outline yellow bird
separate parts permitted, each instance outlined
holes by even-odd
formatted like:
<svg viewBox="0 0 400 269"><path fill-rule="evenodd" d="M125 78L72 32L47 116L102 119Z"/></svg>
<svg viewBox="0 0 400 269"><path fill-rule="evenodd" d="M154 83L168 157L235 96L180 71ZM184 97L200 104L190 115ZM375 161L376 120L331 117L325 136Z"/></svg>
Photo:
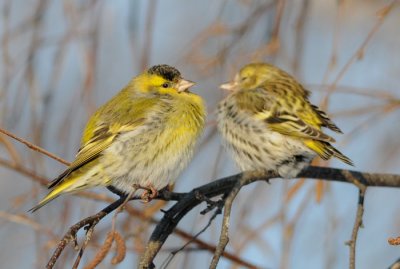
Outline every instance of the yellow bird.
<svg viewBox="0 0 400 269"><path fill-rule="evenodd" d="M89 120L83 134L81 145L75 159L65 171L50 183L49 187L51 191L40 203L30 210L35 211L60 195L98 186L110 186L123 193L128 194L142 195L143 199L153 198L159 190L173 183L192 157L196 141L202 132L205 119L205 108L201 97L188 91L194 83L182 78L181 73L173 67L166 65L156 65L131 80L128 85L114 97L96 111Z"/></svg>
<svg viewBox="0 0 400 269"><path fill-rule="evenodd" d="M310 93L290 75L282 70L270 64L264 63L253 63L245 66L238 72L232 82L221 85L221 88L232 92L219 104L217 114L218 128L224 139L226 147L230 150L241 170L255 170L262 169L278 171L281 177L288 178L296 177L299 172L307 166L317 154L325 160L335 157L352 166L353 162L330 144L335 142L334 138L324 133L320 128L325 127L337 133L342 133L340 129L336 126L322 110L310 103L309 98Z"/></svg>

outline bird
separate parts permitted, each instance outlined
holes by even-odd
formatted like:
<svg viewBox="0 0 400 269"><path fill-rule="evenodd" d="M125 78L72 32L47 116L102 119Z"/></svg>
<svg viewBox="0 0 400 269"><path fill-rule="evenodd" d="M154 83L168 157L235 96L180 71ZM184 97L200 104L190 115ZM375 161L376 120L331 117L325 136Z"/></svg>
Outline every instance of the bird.
<svg viewBox="0 0 400 269"><path fill-rule="evenodd" d="M171 66L163 64L153 66L134 78L115 96L99 108L89 119L83 133L80 147L74 160L69 167L48 185L50 192L34 207L30 211L34 212L54 199L65 193L71 193L98 186L104 186L126 195L140 195L143 200L147 201L157 195L157 191L173 184L176 179L192 158L196 142L203 131L206 114L204 102L200 96L190 92L189 88L193 86L194 82L184 79L179 71Z"/></svg>
<svg viewBox="0 0 400 269"><path fill-rule="evenodd" d="M221 89L228 90L229 94L218 104L217 113L217 127L223 139L223 144L233 156L236 163L242 171L251 170L274 170L283 178L295 178L317 155L324 160L334 157L349 165L354 165L352 161L333 146L334 138L324 132L322 128L327 128L337 133L342 133L338 126L330 119L326 113L317 106L312 104L309 99L311 93L304 87L291 75L279 68L269 63L251 63L242 67L231 82L220 85Z"/></svg>

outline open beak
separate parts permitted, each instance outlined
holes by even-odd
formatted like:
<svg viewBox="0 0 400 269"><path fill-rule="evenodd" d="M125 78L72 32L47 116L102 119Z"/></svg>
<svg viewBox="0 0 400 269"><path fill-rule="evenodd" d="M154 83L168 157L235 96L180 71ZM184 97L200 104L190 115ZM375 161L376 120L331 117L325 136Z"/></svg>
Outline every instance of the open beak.
<svg viewBox="0 0 400 269"><path fill-rule="evenodd" d="M235 89L237 86L238 85L236 81L232 81L234 82L230 82L223 84L221 84L220 87L221 89L231 91L235 90Z"/></svg>
<svg viewBox="0 0 400 269"><path fill-rule="evenodd" d="M178 82L177 87L178 92L187 92L189 88L195 85L195 83L191 81L183 79L182 79Z"/></svg>

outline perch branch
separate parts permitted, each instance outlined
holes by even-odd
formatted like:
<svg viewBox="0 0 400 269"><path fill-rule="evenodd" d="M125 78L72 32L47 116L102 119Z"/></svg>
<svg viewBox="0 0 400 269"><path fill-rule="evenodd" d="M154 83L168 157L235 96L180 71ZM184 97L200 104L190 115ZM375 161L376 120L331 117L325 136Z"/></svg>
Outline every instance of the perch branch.
<svg viewBox="0 0 400 269"><path fill-rule="evenodd" d="M271 171L265 171L263 172L246 172L223 178L209 183L194 189L190 192L184 194L180 200L168 210L155 228L146 247L145 252L142 254L139 265L140 269L154 268L153 260L158 253L168 237L173 231L179 222L189 211L204 201L198 199L199 193L204 196L210 198L229 193L237 183L244 177L247 179L243 182L243 186L256 181L267 181L273 178L279 177L278 173ZM400 175L371 173L365 173L356 171L331 168L310 166L299 174L298 177L317 179L323 179L329 181L351 183L358 186L400 187Z"/></svg>
<svg viewBox="0 0 400 269"><path fill-rule="evenodd" d="M225 206L233 202L236 195L242 187L256 181L268 181L273 178L278 178L279 176L275 171L257 171L255 172L246 172L219 179L194 189L187 193L176 193L165 191L161 191L157 199L169 201L173 200L177 201L170 209L166 211L163 217L156 226L152 234L144 252L140 259L139 268L154 268L153 260L171 233L173 233L177 225L183 217L195 207L204 202L210 207L210 199L222 195L227 198ZM322 179L333 181L351 183L358 187L365 186L400 187L400 175L382 174L365 173L354 171L331 168L311 166L299 174L299 177ZM95 225L103 218L118 207L126 200L122 197L95 215L84 219L72 226L60 241L56 250L48 263L47 268L52 268L66 246L70 242L76 242L76 235L79 230L84 227L92 232ZM228 256L220 246L219 248L207 247L208 250L214 249L218 256ZM248 268L255 268L254 265L247 264L243 260L237 259L241 261L241 265ZM225 208L224 215L230 215L230 205L227 210ZM199 243L197 237L193 242ZM224 232L227 234L227 228ZM225 221L225 225L229 222Z"/></svg>

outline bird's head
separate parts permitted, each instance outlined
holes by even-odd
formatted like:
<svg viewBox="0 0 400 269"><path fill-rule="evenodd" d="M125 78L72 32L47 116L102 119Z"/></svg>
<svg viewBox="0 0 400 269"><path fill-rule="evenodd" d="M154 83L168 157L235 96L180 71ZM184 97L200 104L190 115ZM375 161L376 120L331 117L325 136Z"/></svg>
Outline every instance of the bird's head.
<svg viewBox="0 0 400 269"><path fill-rule="evenodd" d="M252 64L245 65L235 76L233 81L220 85L220 88L231 91L235 91L239 89L247 90L249 89L253 89L259 86L266 81L271 80L278 76L281 72L278 68L266 63L250 63Z"/></svg>
<svg viewBox="0 0 400 269"><path fill-rule="evenodd" d="M135 89L143 93L166 94L172 94L188 92L189 88L196 83L183 79L180 72L175 68L168 65L162 64L164 65L156 65L150 68L145 72L134 79Z"/></svg>

